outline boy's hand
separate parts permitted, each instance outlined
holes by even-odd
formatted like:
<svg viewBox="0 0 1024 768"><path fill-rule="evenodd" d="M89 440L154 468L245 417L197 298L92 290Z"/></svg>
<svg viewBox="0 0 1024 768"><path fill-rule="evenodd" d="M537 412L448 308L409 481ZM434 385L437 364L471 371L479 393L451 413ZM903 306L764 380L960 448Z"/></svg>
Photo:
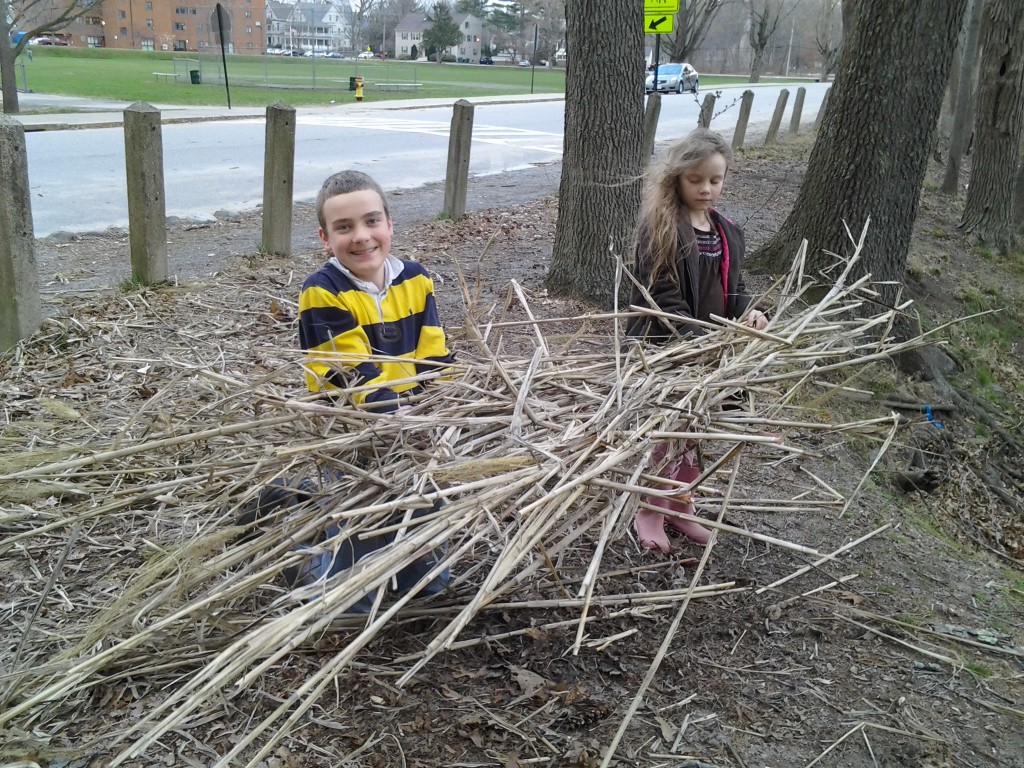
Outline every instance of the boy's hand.
<svg viewBox="0 0 1024 768"><path fill-rule="evenodd" d="M758 310L752 310L747 317L745 323L747 326L759 331L764 329L768 323L768 318L764 313Z"/></svg>

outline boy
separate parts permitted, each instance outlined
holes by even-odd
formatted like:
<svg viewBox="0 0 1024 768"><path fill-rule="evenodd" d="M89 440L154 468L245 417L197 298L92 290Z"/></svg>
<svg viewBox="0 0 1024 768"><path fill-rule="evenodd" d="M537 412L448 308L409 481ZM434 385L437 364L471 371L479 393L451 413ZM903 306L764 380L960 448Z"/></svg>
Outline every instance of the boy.
<svg viewBox="0 0 1024 768"><path fill-rule="evenodd" d="M301 347L310 353L306 378L308 388L314 392L354 387L351 397L354 404L380 412L394 412L411 396L421 391L421 385L407 379L427 371L442 368L453 361L438 317L432 282L424 268L415 262L400 260L390 255L393 226L381 186L364 173L349 170L334 174L325 181L316 200L319 236L329 256L328 262L305 281L299 299L299 338ZM387 356L395 360L370 361L370 355ZM325 362L333 357L336 365Z"/></svg>
<svg viewBox="0 0 1024 768"><path fill-rule="evenodd" d="M304 282L299 299L299 345L309 353L305 379L310 391L341 394L343 389L354 405L383 413L394 413L407 407L408 397L422 391L422 385L409 379L423 372L442 369L453 361L437 313L432 282L424 268L415 262L400 260L390 254L393 226L383 191L371 177L351 169L333 175L324 182L316 201L320 239L330 259ZM321 545L297 567L283 573L290 586L309 585L352 567L357 561L394 541L395 533L344 536L343 527L332 523L313 544ZM245 510L238 524L250 526L273 511L306 503L315 503L327 514L345 476L325 468L317 481L302 479L296 484L278 480L262 490L253 509ZM394 583L400 593L413 588L438 562L439 552L429 552L397 572ZM420 596L441 592L451 577L446 568L420 590ZM372 591L350 607L350 612L369 612L376 594ZM433 508L414 510L412 519L437 511L440 501Z"/></svg>

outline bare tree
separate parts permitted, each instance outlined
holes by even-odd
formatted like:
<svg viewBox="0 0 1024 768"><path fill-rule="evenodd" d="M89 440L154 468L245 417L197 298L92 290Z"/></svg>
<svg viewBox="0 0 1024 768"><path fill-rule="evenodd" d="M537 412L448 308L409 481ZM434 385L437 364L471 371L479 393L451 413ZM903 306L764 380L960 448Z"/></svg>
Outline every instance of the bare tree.
<svg viewBox="0 0 1024 768"><path fill-rule="evenodd" d="M842 41L842 35L840 11L840 0L819 0L820 5L815 28L815 44L817 51L821 58L820 81L826 82L829 76L834 73L838 62Z"/></svg>
<svg viewBox="0 0 1024 768"><path fill-rule="evenodd" d="M764 62L764 53L780 22L792 12L792 8L786 10L786 0L743 0L749 12L750 25L748 31L748 37L752 52L752 56L749 82L754 83L759 82Z"/></svg>
<svg viewBox="0 0 1024 768"><path fill-rule="evenodd" d="M666 52L670 62L684 62L690 60L705 38L719 11L730 0L681 0L679 10L676 15L674 33L665 36Z"/></svg>
<svg viewBox="0 0 1024 768"><path fill-rule="evenodd" d="M787 270L803 239L808 239L808 256L812 270L832 266L831 254L849 253L847 226L856 232L871 218L860 269L880 281L901 281L905 275L907 255L922 184L955 44L968 0L857 0L851 26L844 15L845 40L838 71L823 121L809 159L807 171L792 210L778 233L755 256L755 260L780 271ZM892 301L896 291L892 286L881 300Z"/></svg>
<svg viewBox="0 0 1024 768"><path fill-rule="evenodd" d="M643 30L642 5L634 0L573 0L567 4L567 35L569 55L566 74L564 148L559 197L559 212L547 286L552 293L575 295L609 307L614 297L615 255L624 255L630 245L640 201L640 173L642 157L643 116ZM632 78L622 73L636 73Z"/></svg>
<svg viewBox="0 0 1024 768"><path fill-rule="evenodd" d="M968 128L971 124L974 112L973 74L977 58L981 13L986 0L972 0L971 10L961 53L957 92L955 98L953 124L950 132L948 153L941 188L942 193L955 195L958 189L961 163L967 136Z"/></svg>
<svg viewBox="0 0 1024 768"><path fill-rule="evenodd" d="M387 53L388 46L394 46L394 31L398 24L405 15L416 12L422 12L421 4L416 0L362 0L363 3L368 2L373 3L369 8L361 8L364 21L361 25L362 32L359 47L364 48L365 44L380 40L384 49L382 52Z"/></svg>
<svg viewBox="0 0 1024 768"><path fill-rule="evenodd" d="M18 2L0 0L0 81L2 85L3 107L5 113L14 114L20 111L19 99L16 82L15 63L17 57L25 48L31 38L64 29L74 20L100 5L101 0L25 0ZM15 31L19 33L18 41L14 42L11 35Z"/></svg>
<svg viewBox="0 0 1024 768"><path fill-rule="evenodd" d="M960 228L973 233L982 241L994 245L1003 254L1015 248L1015 228L1013 219L1015 178L1020 156L1020 146L1024 124L1024 18L1017 0L987 0L981 22L981 65L974 131L975 137L971 177Z"/></svg>

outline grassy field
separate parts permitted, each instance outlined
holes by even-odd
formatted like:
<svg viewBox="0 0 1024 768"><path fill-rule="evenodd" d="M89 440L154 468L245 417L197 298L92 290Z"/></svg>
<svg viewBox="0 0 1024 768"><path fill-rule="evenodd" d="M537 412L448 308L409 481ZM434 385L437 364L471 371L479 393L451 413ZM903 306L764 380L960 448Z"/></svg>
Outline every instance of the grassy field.
<svg viewBox="0 0 1024 768"><path fill-rule="evenodd" d="M227 57L227 73L234 106L261 106L280 100L299 107L354 99L348 88L350 76L362 76L367 84L364 102L414 98L468 98L498 95L523 94L534 93L564 93L565 69L528 68L506 65L431 64L405 61L345 60L232 55ZM217 105L226 103L220 54L119 51L115 50L33 47L31 60L23 53L18 62L24 64L28 87L35 92L164 104ZM746 81L742 77L701 76L701 89ZM388 91L375 89L379 83L420 83L416 90ZM190 69L200 70L201 85L190 84ZM162 72L176 77L157 76ZM18 83L23 81L19 70Z"/></svg>

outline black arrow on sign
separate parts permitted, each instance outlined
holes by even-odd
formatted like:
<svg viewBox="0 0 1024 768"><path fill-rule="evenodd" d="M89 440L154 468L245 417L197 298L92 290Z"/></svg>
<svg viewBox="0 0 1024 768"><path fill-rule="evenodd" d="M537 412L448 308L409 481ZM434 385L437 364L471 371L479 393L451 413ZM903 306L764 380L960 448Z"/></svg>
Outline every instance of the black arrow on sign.
<svg viewBox="0 0 1024 768"><path fill-rule="evenodd" d="M668 20L668 16L664 16L656 20L653 20L649 25L649 29L655 30L664 22Z"/></svg>

